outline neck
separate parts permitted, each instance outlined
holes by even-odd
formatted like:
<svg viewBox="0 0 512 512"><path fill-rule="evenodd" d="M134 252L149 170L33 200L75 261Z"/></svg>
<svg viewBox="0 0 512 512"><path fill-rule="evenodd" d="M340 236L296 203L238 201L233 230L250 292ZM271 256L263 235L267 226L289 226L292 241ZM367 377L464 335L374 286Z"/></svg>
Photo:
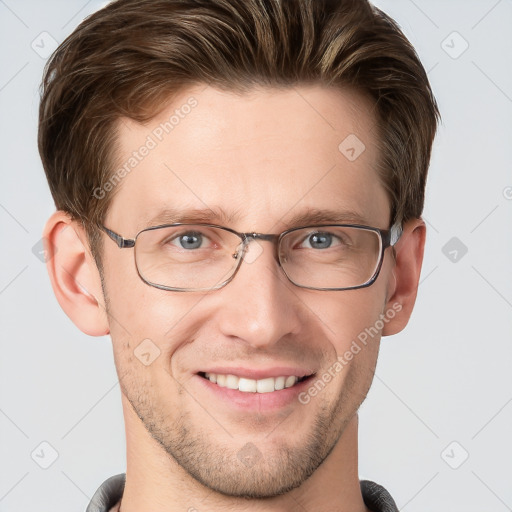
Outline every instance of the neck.
<svg viewBox="0 0 512 512"><path fill-rule="evenodd" d="M250 500L222 495L202 485L181 468L148 433L123 395L123 407L125 415L127 454L126 482L119 512L136 512L142 510L150 510L154 512L205 512L228 511L261 512L287 512L297 510L314 510L318 512L332 511L334 506L338 512L370 512L364 505L360 489L358 473L358 431L358 418L356 413L347 425L341 437L329 455L313 474L299 487L283 495L272 498Z"/></svg>

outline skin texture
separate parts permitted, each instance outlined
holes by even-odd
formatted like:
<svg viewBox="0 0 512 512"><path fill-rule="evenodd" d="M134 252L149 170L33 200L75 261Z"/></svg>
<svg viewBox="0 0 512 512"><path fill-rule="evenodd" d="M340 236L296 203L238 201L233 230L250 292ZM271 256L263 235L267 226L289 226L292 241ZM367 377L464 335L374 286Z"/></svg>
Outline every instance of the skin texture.
<svg viewBox="0 0 512 512"><path fill-rule="evenodd" d="M373 286L351 291L321 291L302 289L291 284L281 271L270 242L259 242L261 253L250 263L244 262L234 279L222 289L205 293L163 291L147 285L137 276L132 249L120 249L105 236L103 287L81 226L59 211L48 220L44 235L49 241L48 269L56 295L65 312L83 332L95 336L110 333L121 389L127 441L127 477L121 512L199 510L293 511L367 511L360 493L357 462L357 411L372 382L381 336L400 332L407 323L415 301L425 242L425 223L419 218L406 223L394 257L387 248L381 272ZM286 89L255 89L243 96L199 85L182 92L159 115L144 126L126 119L119 123L119 146L116 157L120 168L156 128L192 96L198 104L119 182L104 225L130 239L148 225L148 220L165 208L222 208L237 217L223 224L242 232L279 233L288 228L287 219L308 208L327 208L357 212L368 226L389 229L390 203L375 170L378 159L377 134L370 102L355 93L311 85ZM358 335L393 308L395 314L307 405L296 400L273 411L243 411L206 389L197 372L216 366L258 368L293 366L307 368L322 376L349 348ZM356 134L367 149L351 162L337 148L349 134ZM147 338L159 349L159 356L149 365L142 364L133 351ZM253 464L242 464L239 454L249 449L255 454Z"/></svg>

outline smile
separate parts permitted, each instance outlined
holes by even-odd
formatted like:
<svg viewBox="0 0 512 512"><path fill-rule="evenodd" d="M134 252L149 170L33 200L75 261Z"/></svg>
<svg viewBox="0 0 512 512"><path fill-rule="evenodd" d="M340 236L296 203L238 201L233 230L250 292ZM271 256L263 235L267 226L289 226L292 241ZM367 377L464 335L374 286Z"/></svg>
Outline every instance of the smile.
<svg viewBox="0 0 512 512"><path fill-rule="evenodd" d="M269 393L293 387L298 383L306 380L309 376L298 377L296 376L285 376L269 377L257 380L238 376L231 374L221 374L200 372L199 375L220 387L222 387L247 393Z"/></svg>

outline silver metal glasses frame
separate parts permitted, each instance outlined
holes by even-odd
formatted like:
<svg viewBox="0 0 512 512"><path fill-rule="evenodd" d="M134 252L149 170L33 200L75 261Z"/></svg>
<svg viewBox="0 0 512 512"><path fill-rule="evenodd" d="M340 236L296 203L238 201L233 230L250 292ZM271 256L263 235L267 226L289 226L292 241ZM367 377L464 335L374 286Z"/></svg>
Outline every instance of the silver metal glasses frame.
<svg viewBox="0 0 512 512"><path fill-rule="evenodd" d="M396 245L402 234L402 226L398 223L394 224L389 230L358 224L323 224L303 226L291 228L279 234L268 234L252 232L241 233L227 227L214 224L196 222L194 223L186 222L154 226L143 229L132 239L126 238L103 225L99 226L119 248L134 248L138 237L142 232L177 226L200 226L217 228L233 233L241 239L241 248L231 256L235 259L239 258L238 263L230 277L219 285L204 289L197 289L175 288L157 284L147 281L141 274L134 254L135 265L139 276L144 283L159 289L170 291L206 291L220 289L230 282L235 276L239 269L244 258L245 250L251 240L261 240L275 243L275 257L288 280L293 284L301 288L324 291L341 291L364 288L373 284L379 275L383 262L384 252L387 248ZM378 264L374 273L370 279L361 285L341 288L322 288L306 286L298 284L291 279L283 268L280 256L280 242L286 234L302 229L328 227L327 226L353 228L357 228L372 231L379 235L381 242L381 247Z"/></svg>

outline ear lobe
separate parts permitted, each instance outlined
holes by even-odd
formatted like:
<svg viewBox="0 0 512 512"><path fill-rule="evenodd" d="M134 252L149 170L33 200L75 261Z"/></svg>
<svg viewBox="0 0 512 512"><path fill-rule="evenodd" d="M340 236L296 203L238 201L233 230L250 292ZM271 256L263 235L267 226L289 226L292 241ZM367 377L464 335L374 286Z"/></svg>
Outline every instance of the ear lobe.
<svg viewBox="0 0 512 512"><path fill-rule="evenodd" d="M101 336L109 333L108 317L106 313L100 275L89 249L84 228L77 222L72 220L68 214L62 211L57 211L48 219L43 232L43 238L45 245L46 264L53 290L58 301L65 313L83 333L93 336Z"/></svg>
<svg viewBox="0 0 512 512"><path fill-rule="evenodd" d="M392 317L388 314L389 319L382 331L383 336L396 334L403 330L409 321L416 299L423 258L426 235L426 225L422 219L412 219L404 224L402 236L395 246L396 254L396 262L393 269L394 285L385 307L386 312L394 312Z"/></svg>

